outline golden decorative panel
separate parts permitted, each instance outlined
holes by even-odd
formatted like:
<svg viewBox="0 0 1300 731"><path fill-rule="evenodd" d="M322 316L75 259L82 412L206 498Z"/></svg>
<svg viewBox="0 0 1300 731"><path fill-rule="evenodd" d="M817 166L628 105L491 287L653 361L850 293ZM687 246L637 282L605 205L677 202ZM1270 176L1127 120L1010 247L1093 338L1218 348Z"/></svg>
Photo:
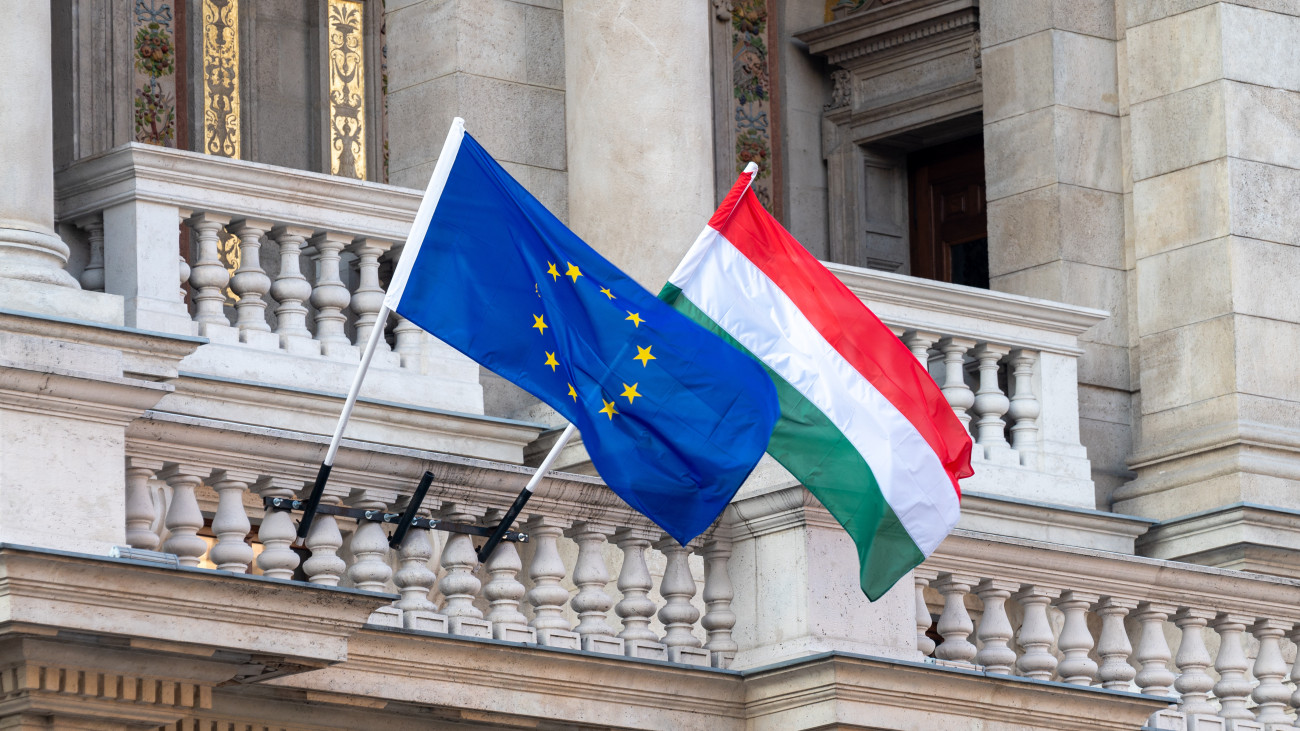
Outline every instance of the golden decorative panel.
<svg viewBox="0 0 1300 731"><path fill-rule="evenodd" d="M331 174L366 180L365 105L363 38L363 3L356 0L328 0L328 39L327 54L329 69L329 109Z"/></svg>
<svg viewBox="0 0 1300 731"><path fill-rule="evenodd" d="M232 233L223 229L219 235L218 244L218 252L220 260L232 277L240 266L242 260L239 237ZM227 286L226 290L227 304L233 305L233 303L239 301L240 297Z"/></svg>
<svg viewBox="0 0 1300 731"><path fill-rule="evenodd" d="M239 64L239 25L238 0L202 0L204 131L204 153L232 158L240 158L241 120Z"/></svg>

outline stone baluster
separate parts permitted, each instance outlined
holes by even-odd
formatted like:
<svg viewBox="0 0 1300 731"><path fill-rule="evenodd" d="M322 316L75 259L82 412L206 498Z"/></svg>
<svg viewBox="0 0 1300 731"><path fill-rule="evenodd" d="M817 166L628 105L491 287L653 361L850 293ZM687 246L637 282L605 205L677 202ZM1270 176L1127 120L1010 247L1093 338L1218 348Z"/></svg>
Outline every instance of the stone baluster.
<svg viewBox="0 0 1300 731"><path fill-rule="evenodd" d="M388 561L389 549L387 535L382 523L363 518L357 520L357 526L348 543L353 562L347 571L348 578L357 589L379 592L385 592L393 571ZM351 507L374 512L378 518L387 509L387 501L370 491L362 491L346 502Z"/></svg>
<svg viewBox="0 0 1300 731"><path fill-rule="evenodd" d="M245 539L252 527L244 507L244 496L258 475L232 470L213 471L209 482L218 495L218 505L212 523L212 530L218 539L210 554L210 559L219 570L245 574L255 558L254 551Z"/></svg>
<svg viewBox="0 0 1300 731"><path fill-rule="evenodd" d="M1141 602L1133 615L1141 627L1136 656L1140 668L1134 679L1142 693L1154 695L1169 695L1175 676L1168 667L1172 654L1164 633L1164 625L1167 619L1175 610L1174 606L1150 602Z"/></svg>
<svg viewBox="0 0 1300 731"><path fill-rule="evenodd" d="M104 291L105 282L104 259L104 230L102 214L96 213L77 220L76 225L87 233L89 250L88 260L79 279L82 289L89 291Z"/></svg>
<svg viewBox="0 0 1300 731"><path fill-rule="evenodd" d="M191 272L191 267L184 257L178 254L177 269L179 283L178 290L178 299L183 302L187 294L186 284L187 286Z"/></svg>
<svg viewBox="0 0 1300 731"><path fill-rule="evenodd" d="M1060 594L1059 590L1033 585L1024 585L1021 590L1012 596L1022 607L1023 619L1015 640L1022 653L1016 664L1018 672L1023 676L1041 680L1051 680L1059 661L1051 650L1054 638L1052 628L1047 615L1047 606Z"/></svg>
<svg viewBox="0 0 1300 731"><path fill-rule="evenodd" d="M1281 640L1289 625L1279 620L1259 619L1249 628L1259 643L1259 649L1251 672L1258 681L1251 695L1256 704L1256 721L1271 729L1273 724L1282 725L1290 724L1291 720L1287 714L1287 702L1292 692L1283 684L1288 669L1281 653Z"/></svg>
<svg viewBox="0 0 1300 731"><path fill-rule="evenodd" d="M978 346L973 352L978 364L978 379L979 387L974 396L973 408L978 417L976 421L977 443L984 448L986 457L993 460L997 454L1005 454L1010 448L1004 432L1006 426L1003 416L1009 409L1010 402L999 386L998 373L1000 360L1009 353L1006 347L984 343Z"/></svg>
<svg viewBox="0 0 1300 731"><path fill-rule="evenodd" d="M394 350L399 354L401 367L408 368L418 368L421 361L422 342L425 334L421 328L403 317L397 315L397 323L394 330L396 340Z"/></svg>
<svg viewBox="0 0 1300 731"><path fill-rule="evenodd" d="M484 568L491 578L482 590L489 604L489 611L486 619L492 624L492 636L497 639L518 642L536 643L536 631L528 626L527 619L519 610L519 604L525 594L525 586L516 578L523 568L515 542L502 541L488 558ZM486 521L494 526L504 518L505 510L495 510L488 513Z"/></svg>
<svg viewBox="0 0 1300 731"><path fill-rule="evenodd" d="M357 256L358 266L358 285L351 298L350 305L357 317L355 325L357 347L364 347L368 341L374 328L383 325L376 322L378 313L381 308L385 294L379 280L379 258L391 247L391 242L372 238L358 238L348 249ZM376 343L376 353L382 353L390 351L387 342L381 337Z"/></svg>
<svg viewBox="0 0 1300 731"><path fill-rule="evenodd" d="M271 227L270 222L252 219L241 219L231 223L229 227L240 239L240 264L230 280L230 290L240 298L235 304L241 340L256 344L274 343L278 348L278 339L262 339L253 334L271 331L266 319L267 304L265 297L271 286L271 280L262 267L260 261L261 239Z"/></svg>
<svg viewBox="0 0 1300 731"><path fill-rule="evenodd" d="M312 235L312 228L296 226L278 226L270 232L279 245L280 257L279 272L270 289L271 296L279 303L275 310L277 324L275 331L282 348L291 353L313 354L319 352L319 345L314 341L307 325L308 308L303 303L312 295L312 287L301 270L301 256L308 237Z"/></svg>
<svg viewBox="0 0 1300 731"><path fill-rule="evenodd" d="M915 593L914 613L917 632L917 646L919 656L923 659L931 656L936 647L934 640L928 636L929 627L934 623L925 599L925 589L937 580L938 573L925 567L918 567L913 570Z"/></svg>
<svg viewBox="0 0 1300 731"><path fill-rule="evenodd" d="M316 309L316 339L320 342L323 354L329 355L345 351L352 346L345 333L346 318L342 311L350 302L350 295L340 276L340 253L350 242L350 237L328 232L318 234L311 239L313 257L316 264L316 283L309 300Z"/></svg>
<svg viewBox="0 0 1300 731"><path fill-rule="evenodd" d="M200 213L186 220L197 234L197 258L191 269L190 283L195 292L193 296L196 312L194 319L200 326L200 335L205 334L206 326L230 326L224 311L227 296L225 291L232 277L220 258L220 232L230 221L230 217L209 213Z"/></svg>
<svg viewBox="0 0 1300 731"><path fill-rule="evenodd" d="M1133 650L1123 620L1137 605L1137 601L1114 597L1105 597L1094 606L1094 612L1100 616L1102 625L1096 653L1103 659L1097 674L1103 688L1115 690L1128 690L1137 670L1127 661Z"/></svg>
<svg viewBox="0 0 1300 731"><path fill-rule="evenodd" d="M623 597L614 607L616 614L621 618L622 629L617 636L624 641L625 652L628 656L652 659L667 659L667 650L650 626L656 610L655 603L647 596L654 585L646 563L645 552L656 535L636 528L621 528L615 533L613 541L623 552L623 561L616 585Z"/></svg>
<svg viewBox="0 0 1300 731"><path fill-rule="evenodd" d="M566 569L558 551L557 542L567 524L556 519L538 516L534 518L523 526L534 546L533 558L529 565L529 577L533 584L526 597L533 608L533 616L530 624L537 632L539 642L544 645L574 649L580 649L580 640L564 615L564 605L569 599L569 591L560 584L566 575Z"/></svg>
<svg viewBox="0 0 1300 731"><path fill-rule="evenodd" d="M948 337L940 340L938 347L943 354L945 373L942 390L948 402L963 425L968 430L971 418L969 411L975 401L975 396L965 381L965 372L964 359L967 351L974 347L975 341L966 338Z"/></svg>
<svg viewBox="0 0 1300 731"><path fill-rule="evenodd" d="M445 617L437 613L437 607L429 597L438 577L429 567L429 562L433 556L434 549L429 530L412 525L398 550L398 568L392 577L401 597L394 605L402 611L402 624L405 628L424 631L447 632L447 621ZM431 514L429 508L421 507L417 512L417 517L426 518Z"/></svg>
<svg viewBox="0 0 1300 731"><path fill-rule="evenodd" d="M1057 641L1058 647L1064 656L1057 669L1058 674L1064 683L1082 685L1091 685L1096 678L1099 665L1088 656L1094 646L1094 640L1087 626L1087 610L1099 600L1100 596L1072 590L1063 593L1055 605L1064 613L1064 623Z"/></svg>
<svg viewBox="0 0 1300 731"><path fill-rule="evenodd" d="M296 538L296 525L291 513L286 510L277 510L267 508L258 532L259 541L263 544L263 551L258 555L256 563L266 577L291 580L301 559L290 547ZM262 497L294 499L296 485L287 479L271 477L258 480L253 489Z"/></svg>
<svg viewBox="0 0 1300 731"><path fill-rule="evenodd" d="M903 334L902 341L911 351L925 370L929 371L929 352L939 338L937 334L916 330L909 330Z"/></svg>
<svg viewBox="0 0 1300 731"><path fill-rule="evenodd" d="M660 592L666 603L660 608L658 616L665 628L664 642L669 648L669 659L674 662L708 666L712 663L708 651L701 649L701 643L691 630L701 614L690 601L696 592L696 584L689 565L689 549L682 547L675 539L665 536L654 545L666 558L665 572L660 584Z"/></svg>
<svg viewBox="0 0 1300 731"><path fill-rule="evenodd" d="M1297 711L1297 716L1294 726L1300 726L1300 652L1299 650L1291 669L1290 678L1292 683L1296 688L1295 692L1291 695L1290 700L1291 707ZM1300 623L1293 625L1288 634L1288 639L1300 649Z"/></svg>
<svg viewBox="0 0 1300 731"><path fill-rule="evenodd" d="M965 597L978 578L951 574L942 574L935 586L936 590L944 596L945 601L943 610L937 624L937 629L943 640L935 650L935 655L938 659L963 663L971 663L977 652L976 646L967 639L974 630L974 626L965 606Z"/></svg>
<svg viewBox="0 0 1300 731"><path fill-rule="evenodd" d="M975 663L984 667L987 672L1011 675L1016 659L1016 652L1008 646L1013 637L1013 629L1006 610L1006 602L1014 591L1019 590L1019 583L994 579L984 579L973 589L984 605L976 636L982 645L974 658Z"/></svg>
<svg viewBox="0 0 1300 731"><path fill-rule="evenodd" d="M312 554L301 564L310 583L327 586L337 586L347 572L347 562L337 554L343 545L344 540L335 516L324 513L318 513L314 517L307 535L304 540L304 545ZM321 502L327 505L336 505L340 502L336 496L324 495Z"/></svg>
<svg viewBox="0 0 1300 731"><path fill-rule="evenodd" d="M590 522L575 523L566 534L578 544L578 551L572 578L579 591L570 599L570 606L579 619L579 623L574 629L581 636L583 649L614 654L624 654L624 645L607 622L607 614L614 602L604 588L610 579L603 552L606 537L613 532L614 527Z"/></svg>
<svg viewBox="0 0 1300 731"><path fill-rule="evenodd" d="M1038 431L1038 418L1041 413L1041 403L1033 391L1033 370L1038 358L1037 352L1018 348L1010 353L1011 384L1012 390L1007 416L1012 422L1011 430L1012 447L1019 455L1021 464L1032 467L1037 465Z"/></svg>
<svg viewBox="0 0 1300 731"><path fill-rule="evenodd" d="M729 667L739 647L732 637L732 630L738 619L731 606L734 590L729 571L729 561L732 551L731 539L721 527L717 532L705 542L701 554L704 560L705 578L703 597L707 609L700 623L707 633L707 640L704 647L710 651L713 666L724 668Z"/></svg>
<svg viewBox="0 0 1300 731"><path fill-rule="evenodd" d="M1214 666L1220 677L1213 690L1220 703L1220 716L1225 719L1254 720L1254 714L1245 706L1253 686L1247 676L1250 664L1243 650L1242 643L1249 617L1226 613L1219 613L1211 625L1220 637L1220 647Z"/></svg>
<svg viewBox="0 0 1300 731"><path fill-rule="evenodd" d="M448 618L448 628L451 633L490 639L493 633L490 623L483 619L482 612L473 604L483 584L475 574L479 562L471 538L468 534L449 533L440 560L444 575L439 583L439 587L445 599L443 612ZM443 507L443 518L449 522L474 523L484 512L466 505L451 504Z"/></svg>
<svg viewBox="0 0 1300 731"><path fill-rule="evenodd" d="M126 540L128 545L134 548L149 550L157 550L160 540L152 525L157 519L157 510L150 493L149 480L165 466L160 461L135 457L126 457L126 493L125 500Z"/></svg>
<svg viewBox="0 0 1300 731"><path fill-rule="evenodd" d="M1174 683L1174 689L1178 691L1180 697L1179 710L1189 716L1196 714L1214 714L1218 710L1209 700L1209 694L1215 683L1205 670L1212 661L1205 644L1203 631L1209 620L1214 617L1214 612L1184 607L1171 618L1181 633L1180 645L1175 660L1179 673Z"/></svg>
<svg viewBox="0 0 1300 731"><path fill-rule="evenodd" d="M208 549L208 543L196 533L204 527L204 519L194 491L203 481L204 472L184 465L170 464L157 474L172 488L172 498L163 523L170 534L163 545L163 551L177 555L182 566L196 567Z"/></svg>

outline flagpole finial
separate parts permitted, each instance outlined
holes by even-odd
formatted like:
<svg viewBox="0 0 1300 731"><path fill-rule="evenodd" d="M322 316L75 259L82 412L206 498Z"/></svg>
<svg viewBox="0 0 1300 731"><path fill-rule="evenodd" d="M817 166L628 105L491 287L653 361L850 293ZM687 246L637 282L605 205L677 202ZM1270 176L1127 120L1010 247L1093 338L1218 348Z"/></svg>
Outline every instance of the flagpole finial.
<svg viewBox="0 0 1300 731"><path fill-rule="evenodd" d="M752 175L758 173L759 167L756 162L751 161L748 162L743 170L744 173Z"/></svg>

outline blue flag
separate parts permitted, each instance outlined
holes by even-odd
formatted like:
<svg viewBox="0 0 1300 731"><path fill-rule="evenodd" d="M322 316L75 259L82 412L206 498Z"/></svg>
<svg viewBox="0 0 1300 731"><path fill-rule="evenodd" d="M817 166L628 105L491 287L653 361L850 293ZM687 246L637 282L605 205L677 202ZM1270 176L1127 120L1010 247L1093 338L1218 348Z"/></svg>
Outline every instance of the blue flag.
<svg viewBox="0 0 1300 731"><path fill-rule="evenodd" d="M598 474L617 494L683 544L710 527L763 454L779 412L774 386L757 363L659 300L583 242L522 187L468 134L459 118L453 124L385 299L390 308L461 352L552 406L578 428Z"/></svg>

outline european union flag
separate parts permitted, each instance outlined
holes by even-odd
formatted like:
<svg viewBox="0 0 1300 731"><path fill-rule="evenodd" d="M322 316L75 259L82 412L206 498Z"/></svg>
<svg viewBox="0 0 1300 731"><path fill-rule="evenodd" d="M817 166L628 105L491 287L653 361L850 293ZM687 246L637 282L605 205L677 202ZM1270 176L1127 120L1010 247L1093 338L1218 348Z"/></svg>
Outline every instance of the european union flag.
<svg viewBox="0 0 1300 731"><path fill-rule="evenodd" d="M779 412L773 384L757 363L662 302L586 245L520 185L455 120L386 298L389 307L466 355L544 401L577 426L597 471L617 494L683 544L704 531L722 511L763 454Z"/></svg>

